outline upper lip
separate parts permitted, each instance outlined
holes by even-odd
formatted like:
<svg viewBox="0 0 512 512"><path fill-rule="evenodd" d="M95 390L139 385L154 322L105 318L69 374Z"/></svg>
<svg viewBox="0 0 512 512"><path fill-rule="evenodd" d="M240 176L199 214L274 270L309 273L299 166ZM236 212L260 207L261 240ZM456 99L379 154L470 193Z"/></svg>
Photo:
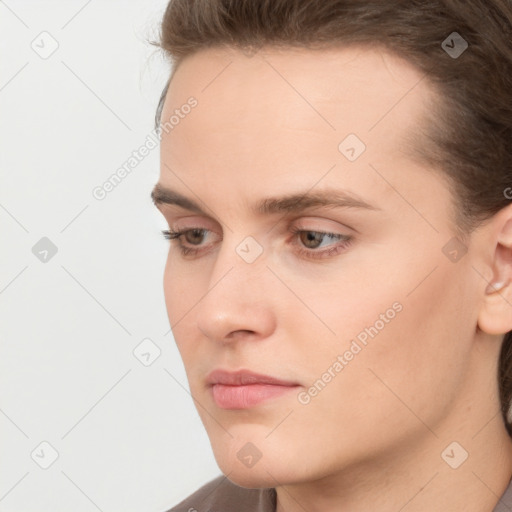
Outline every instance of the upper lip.
<svg viewBox="0 0 512 512"><path fill-rule="evenodd" d="M266 375L255 373L248 370L241 370L233 372L221 369L217 369L208 374L207 381L210 385L219 384L237 386L255 384L264 384L284 386L295 386L299 383L279 379Z"/></svg>

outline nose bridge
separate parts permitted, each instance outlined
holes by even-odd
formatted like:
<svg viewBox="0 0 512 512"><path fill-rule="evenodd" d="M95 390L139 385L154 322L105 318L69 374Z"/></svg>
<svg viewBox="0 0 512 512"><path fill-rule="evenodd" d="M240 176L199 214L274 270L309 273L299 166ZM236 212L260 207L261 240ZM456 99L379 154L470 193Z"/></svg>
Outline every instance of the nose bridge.
<svg viewBox="0 0 512 512"><path fill-rule="evenodd" d="M262 245L253 236L237 237L242 241L236 242L237 234L231 233L223 243L216 256L211 273L208 290L198 306L198 326L203 333L213 339L224 339L232 332L237 330L254 331L267 334L273 323L272 318L272 310L269 300L268 289L264 285L269 273L265 263L265 252Z"/></svg>
<svg viewBox="0 0 512 512"><path fill-rule="evenodd" d="M225 279L229 281L225 286L233 286L233 292L237 292L242 296L248 287L256 286L262 283L262 277L268 270L265 265L266 255L262 241L258 241L255 237L249 234L237 232L232 232L225 237L217 254L212 273L210 283L210 288Z"/></svg>

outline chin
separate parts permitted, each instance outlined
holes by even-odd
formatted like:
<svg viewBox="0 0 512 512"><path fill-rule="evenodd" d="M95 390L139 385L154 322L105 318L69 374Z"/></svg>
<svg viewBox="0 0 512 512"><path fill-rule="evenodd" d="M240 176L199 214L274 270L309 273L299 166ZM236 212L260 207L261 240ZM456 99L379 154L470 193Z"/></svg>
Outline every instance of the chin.
<svg viewBox="0 0 512 512"><path fill-rule="evenodd" d="M264 452L259 459L248 460L244 463L244 455L251 452L250 444L249 447L240 449L238 446L214 450L214 454L217 464L222 472L230 481L239 486L247 488L272 488L278 485L289 484L295 482L298 475L291 474L289 460L287 457L279 456L275 453L269 453L266 457Z"/></svg>

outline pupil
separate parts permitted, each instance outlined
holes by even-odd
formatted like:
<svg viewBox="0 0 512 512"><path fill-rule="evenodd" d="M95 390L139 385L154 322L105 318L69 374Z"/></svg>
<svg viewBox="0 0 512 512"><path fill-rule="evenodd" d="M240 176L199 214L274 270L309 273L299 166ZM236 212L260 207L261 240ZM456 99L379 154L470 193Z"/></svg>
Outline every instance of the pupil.
<svg viewBox="0 0 512 512"><path fill-rule="evenodd" d="M310 242L321 242L322 236L323 236L321 233L305 232L307 241L306 246L310 247ZM317 244L313 243L313 247L317 247Z"/></svg>
<svg viewBox="0 0 512 512"><path fill-rule="evenodd" d="M201 230L195 229L188 233L191 233L191 237L193 238L195 237L199 237L199 240L196 239L195 242L200 241L201 237Z"/></svg>

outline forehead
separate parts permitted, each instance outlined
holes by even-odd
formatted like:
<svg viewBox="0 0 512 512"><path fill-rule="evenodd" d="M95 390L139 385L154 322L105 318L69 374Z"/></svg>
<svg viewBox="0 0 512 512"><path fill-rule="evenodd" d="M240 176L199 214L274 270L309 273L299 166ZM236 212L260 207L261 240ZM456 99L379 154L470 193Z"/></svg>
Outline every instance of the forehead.
<svg viewBox="0 0 512 512"><path fill-rule="evenodd" d="M163 123L193 95L199 103L191 116L174 129L165 140L176 144L207 137L219 144L228 136L240 143L240 148L251 149L256 138L269 149L279 144L283 152L288 145L303 147L309 138L313 145L327 137L338 142L349 133L354 133L374 146L385 139L387 145L418 125L427 101L433 94L422 74L406 61L382 48L351 46L319 50L263 48L251 58L232 48L212 48L200 51L184 60L171 81L162 115Z"/></svg>
<svg viewBox="0 0 512 512"><path fill-rule="evenodd" d="M336 185L377 195L392 194L389 186L375 175L369 164L400 174L407 171L412 180L413 163L406 158L407 138L421 124L423 115L434 95L423 75L406 61L383 49L351 46L342 48L318 50L263 48L251 58L234 49L216 48L201 51L185 59L175 73L166 97L161 122L165 122L194 96L198 105L182 117L169 133L163 133L161 148L162 182L188 192L168 169L173 169L196 190L206 180L211 194L224 192L227 186L247 197L254 195L264 197L270 190L303 189L314 184L318 187ZM355 161L348 160L340 148L344 140L355 135L362 153ZM417 173L418 185L429 177ZM335 172L327 172L335 166Z"/></svg>
<svg viewBox="0 0 512 512"><path fill-rule="evenodd" d="M336 117L337 112L322 112L320 107L333 108L339 106L349 122L355 121L349 115L357 111L363 127L371 127L379 119L378 114L384 114L383 107L389 108L413 89L418 89L416 96L425 96L429 91L426 83L417 88L423 78L422 74L408 62L383 47L353 46L312 50L296 48L279 49L272 47L264 47L252 57L248 57L242 52L232 48L212 48L200 51L184 59L173 78L167 95L177 100L189 94L231 103L231 111L248 111L252 105L256 111L262 106L285 101L284 108L295 102L298 107L295 111L297 121L307 117L307 107L319 116L324 115L328 125L338 128L343 119ZM165 106L172 109L169 100Z"/></svg>

